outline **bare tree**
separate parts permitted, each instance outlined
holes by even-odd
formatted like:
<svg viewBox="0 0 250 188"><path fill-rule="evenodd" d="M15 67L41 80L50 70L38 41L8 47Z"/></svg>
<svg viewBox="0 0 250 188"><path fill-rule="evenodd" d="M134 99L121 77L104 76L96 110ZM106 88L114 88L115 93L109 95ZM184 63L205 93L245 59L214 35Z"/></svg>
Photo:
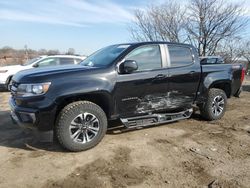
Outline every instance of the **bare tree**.
<svg viewBox="0 0 250 188"><path fill-rule="evenodd" d="M75 49L73 48L69 48L67 52L65 53L68 55L74 55L75 53Z"/></svg>
<svg viewBox="0 0 250 188"><path fill-rule="evenodd" d="M250 63L250 41L246 41L243 47L242 48L242 52L243 50L242 55L248 62L248 66Z"/></svg>
<svg viewBox="0 0 250 188"><path fill-rule="evenodd" d="M248 20L243 15L243 10L241 4L235 4L222 0L189 0L185 9L180 2L173 2L166 0L166 4L150 6L145 10L135 10L135 18L130 28L132 38L137 41L143 41L147 40L152 41L161 40L175 42L184 42L189 43L197 47L198 51L201 56L212 55L216 54L218 47L222 43L231 38L234 38L242 34Z"/></svg>
<svg viewBox="0 0 250 188"><path fill-rule="evenodd" d="M208 55L214 55L220 42L223 42L223 40L227 40L241 34L242 29L246 26L247 20L242 19L242 14L243 10L240 4L232 4L227 2L223 0L191 0L188 8L189 10L187 14L187 34L189 35L190 43L197 47L199 54L203 56Z"/></svg>
<svg viewBox="0 0 250 188"><path fill-rule="evenodd" d="M243 52L244 54L243 47L243 40L240 38L231 38L233 39L228 39L228 40L222 43L222 42L218 45L216 55L220 55L222 57L226 63L234 63L238 62L239 59L242 58Z"/></svg>
<svg viewBox="0 0 250 188"><path fill-rule="evenodd" d="M226 63L242 63L246 69L250 63L250 41L245 39L239 38L238 37L236 38L230 39L219 45L218 44L218 49L216 53L216 55L219 55L223 57Z"/></svg>
<svg viewBox="0 0 250 188"><path fill-rule="evenodd" d="M135 17L133 22L130 26L130 30L133 40L140 41L155 41L162 40L175 42L179 42L183 41L183 31L185 23L183 17L185 13L185 9L182 8L177 2L173 1L169 1L159 6L155 6L151 5L145 10L135 10Z"/></svg>
<svg viewBox="0 0 250 188"><path fill-rule="evenodd" d="M241 47L242 53L242 57L247 61L245 67L245 68L248 72L250 69L250 40L246 41L243 43L242 49ZM249 75L249 72L248 73Z"/></svg>
<svg viewBox="0 0 250 188"><path fill-rule="evenodd" d="M135 20L129 27L132 37L133 40L140 41L154 41L159 39L159 37L157 34L157 33L154 23L153 25L153 21L150 15L143 11L143 10L138 9L136 10L135 11Z"/></svg>
<svg viewBox="0 0 250 188"><path fill-rule="evenodd" d="M60 54L59 50L48 50L47 53L47 55L56 55Z"/></svg>
<svg viewBox="0 0 250 188"><path fill-rule="evenodd" d="M186 37L182 34L184 34L184 29L186 24L184 18L183 20L186 11L181 5L173 1L169 1L171 2L166 3L159 7L152 7L151 10L151 15L156 26L156 28L162 40L167 40L173 42L178 42L185 41Z"/></svg>

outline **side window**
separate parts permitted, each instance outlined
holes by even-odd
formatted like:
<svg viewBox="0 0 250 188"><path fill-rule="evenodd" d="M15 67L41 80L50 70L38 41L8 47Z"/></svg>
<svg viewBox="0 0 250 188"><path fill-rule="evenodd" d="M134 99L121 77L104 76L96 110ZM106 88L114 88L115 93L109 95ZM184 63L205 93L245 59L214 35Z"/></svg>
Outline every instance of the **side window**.
<svg viewBox="0 0 250 188"><path fill-rule="evenodd" d="M217 63L220 64L224 64L225 63L224 60L225 59L219 58L218 57Z"/></svg>
<svg viewBox="0 0 250 188"><path fill-rule="evenodd" d="M74 64L74 59L72 58L60 58L60 65L65 65Z"/></svg>
<svg viewBox="0 0 250 188"><path fill-rule="evenodd" d="M47 58L43 60L38 63L38 67L39 67L54 66L59 65L59 61L58 58Z"/></svg>
<svg viewBox="0 0 250 188"><path fill-rule="evenodd" d="M161 68L162 64L161 58L160 47L157 45L146 45L148 46L143 46L135 49L131 52L125 57L125 60L133 60L137 62L138 66L138 71L149 70Z"/></svg>
<svg viewBox="0 0 250 188"><path fill-rule="evenodd" d="M191 50L189 48L185 47L170 45L168 45L169 55L170 57L171 67L177 67L189 65L193 63L193 59L192 57Z"/></svg>

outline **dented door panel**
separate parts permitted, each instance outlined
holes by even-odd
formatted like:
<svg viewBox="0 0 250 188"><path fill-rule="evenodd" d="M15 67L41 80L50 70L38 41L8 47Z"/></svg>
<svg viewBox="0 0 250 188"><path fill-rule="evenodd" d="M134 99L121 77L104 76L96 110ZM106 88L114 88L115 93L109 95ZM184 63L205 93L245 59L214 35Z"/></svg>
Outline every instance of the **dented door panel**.
<svg viewBox="0 0 250 188"><path fill-rule="evenodd" d="M130 117L146 113L155 112L153 111L160 110L166 108L166 104L164 102L164 96L168 96L168 83L167 79L168 69L162 69L158 70L154 70L146 72L135 73L127 75L118 75L118 79L115 88L115 100L117 103L117 109L118 114L122 117ZM165 77L157 78L158 75L166 75Z"/></svg>

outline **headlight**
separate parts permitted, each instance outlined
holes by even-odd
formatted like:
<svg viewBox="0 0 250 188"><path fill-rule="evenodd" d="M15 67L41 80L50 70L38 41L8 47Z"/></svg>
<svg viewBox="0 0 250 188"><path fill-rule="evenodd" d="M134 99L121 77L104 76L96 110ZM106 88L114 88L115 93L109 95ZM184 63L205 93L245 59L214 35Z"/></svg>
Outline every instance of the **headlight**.
<svg viewBox="0 0 250 188"><path fill-rule="evenodd" d="M44 94L47 92L51 84L50 82L46 82L48 83L44 83L28 84L20 84L17 89L17 95L25 97L34 96L36 96Z"/></svg>
<svg viewBox="0 0 250 188"><path fill-rule="evenodd" d="M8 70L0 70L0 73L4 73L8 72Z"/></svg>

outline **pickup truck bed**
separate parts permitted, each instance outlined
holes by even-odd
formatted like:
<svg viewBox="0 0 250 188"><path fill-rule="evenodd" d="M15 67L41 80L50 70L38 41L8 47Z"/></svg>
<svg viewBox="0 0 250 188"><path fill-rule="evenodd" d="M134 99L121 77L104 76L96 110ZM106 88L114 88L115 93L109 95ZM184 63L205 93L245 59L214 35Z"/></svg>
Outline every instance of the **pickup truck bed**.
<svg viewBox="0 0 250 188"><path fill-rule="evenodd" d="M203 98L209 88L213 87L218 88L222 88L225 92L228 98L232 96L236 96L241 89L241 85L244 78L244 72L242 65L238 64L209 64L205 65L201 65L202 76L201 81L201 86L199 87L199 91L201 95Z"/></svg>

